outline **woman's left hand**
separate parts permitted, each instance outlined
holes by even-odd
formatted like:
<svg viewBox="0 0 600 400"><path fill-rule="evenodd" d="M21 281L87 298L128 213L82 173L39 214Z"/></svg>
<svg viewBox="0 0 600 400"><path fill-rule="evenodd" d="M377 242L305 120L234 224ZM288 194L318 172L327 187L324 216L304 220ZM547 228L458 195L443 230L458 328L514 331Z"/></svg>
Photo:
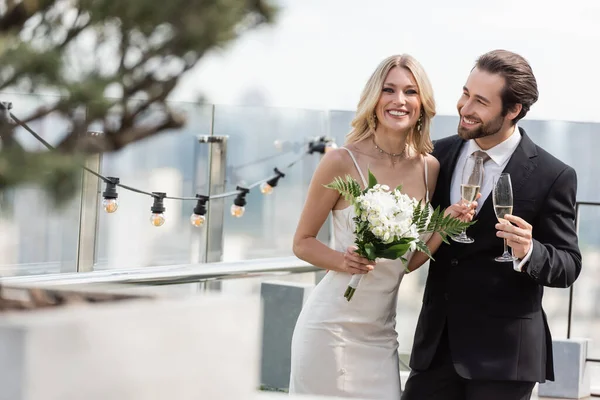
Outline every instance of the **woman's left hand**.
<svg viewBox="0 0 600 400"><path fill-rule="evenodd" d="M445 210L445 215L449 215L454 218L456 218L464 222L470 222L474 218L476 207L477 209L478 204L477 200L482 196L479 192L475 201L471 202L470 204L466 204L461 201L450 206Z"/></svg>

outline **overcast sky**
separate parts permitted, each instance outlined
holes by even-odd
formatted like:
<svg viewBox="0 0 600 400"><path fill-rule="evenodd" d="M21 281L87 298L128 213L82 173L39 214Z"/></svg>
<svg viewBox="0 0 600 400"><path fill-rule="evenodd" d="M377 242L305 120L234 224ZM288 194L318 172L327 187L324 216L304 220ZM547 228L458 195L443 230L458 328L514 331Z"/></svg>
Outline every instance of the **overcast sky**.
<svg viewBox="0 0 600 400"><path fill-rule="evenodd" d="M202 91L210 102L221 104L260 104L282 107L354 110L366 79L382 59L393 54L410 53L422 63L433 84L439 114L454 115L456 102L469 71L478 55L492 49L503 48L520 53L532 64L540 90L540 99L530 112L529 118L583 121L600 121L600 0L568 0L553 6L549 1L535 0L470 1L427 0L280 0L283 9L275 25L247 35L226 49L205 59L177 90L172 100L195 100Z"/></svg>

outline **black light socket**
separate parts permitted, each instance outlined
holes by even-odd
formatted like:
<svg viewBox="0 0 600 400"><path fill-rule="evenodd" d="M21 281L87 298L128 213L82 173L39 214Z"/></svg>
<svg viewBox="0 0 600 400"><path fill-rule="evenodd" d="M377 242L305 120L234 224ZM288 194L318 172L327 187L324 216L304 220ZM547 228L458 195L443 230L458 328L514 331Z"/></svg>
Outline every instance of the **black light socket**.
<svg viewBox="0 0 600 400"><path fill-rule="evenodd" d="M208 196L207 196L196 194L196 196L198 199L198 201L196 205L193 210L193 213L197 215L205 215L206 213L206 202L208 202L209 198Z"/></svg>
<svg viewBox="0 0 600 400"><path fill-rule="evenodd" d="M248 192L249 194L249 189L238 186L237 185L236 190L240 191L240 192L235 199L234 202L235 205L241 207L245 207L246 203L245 197Z"/></svg>
<svg viewBox="0 0 600 400"><path fill-rule="evenodd" d="M152 192L154 201L152 206L151 208L151 212L157 214L164 213L166 209L165 208L163 203L163 199L166 197L166 193L162 192Z"/></svg>
<svg viewBox="0 0 600 400"><path fill-rule="evenodd" d="M116 189L116 185L120 183L120 179L116 177L107 177L106 186L106 188L102 195L105 199L114 199L118 198L118 194Z"/></svg>
<svg viewBox="0 0 600 400"><path fill-rule="evenodd" d="M316 152L324 154L325 153L326 141L324 136L317 139L310 142L309 141L308 152L310 154Z"/></svg>
<svg viewBox="0 0 600 400"><path fill-rule="evenodd" d="M275 172L277 176L274 177L267 181L265 182L272 187L276 187L278 183L279 179L285 177L285 174L280 171L276 168L274 168L274 172Z"/></svg>

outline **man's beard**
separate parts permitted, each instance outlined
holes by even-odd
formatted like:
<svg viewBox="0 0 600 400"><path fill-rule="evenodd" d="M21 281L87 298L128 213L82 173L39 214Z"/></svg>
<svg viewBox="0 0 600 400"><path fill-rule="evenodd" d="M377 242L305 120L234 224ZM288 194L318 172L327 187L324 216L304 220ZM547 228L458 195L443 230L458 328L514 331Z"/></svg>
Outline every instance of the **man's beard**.
<svg viewBox="0 0 600 400"><path fill-rule="evenodd" d="M461 126L462 115L460 118L458 128L458 135L464 140L476 139L491 136L499 132L502 128L504 121L504 116L500 115L499 116L490 121L486 123L481 123L477 129L471 130L465 128Z"/></svg>

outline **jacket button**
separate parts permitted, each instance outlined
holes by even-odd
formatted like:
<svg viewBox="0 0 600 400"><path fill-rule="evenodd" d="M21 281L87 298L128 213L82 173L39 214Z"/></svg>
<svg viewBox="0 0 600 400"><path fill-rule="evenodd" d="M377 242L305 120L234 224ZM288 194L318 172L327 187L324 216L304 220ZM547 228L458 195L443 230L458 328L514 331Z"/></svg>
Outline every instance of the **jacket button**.
<svg viewBox="0 0 600 400"><path fill-rule="evenodd" d="M447 301L449 298L449 296L447 292L445 293L444 294L444 299Z"/></svg>
<svg viewBox="0 0 600 400"><path fill-rule="evenodd" d="M454 267L457 266L458 266L459 262L458 260L454 258L454 260L453 258L450 262L450 265Z"/></svg>

